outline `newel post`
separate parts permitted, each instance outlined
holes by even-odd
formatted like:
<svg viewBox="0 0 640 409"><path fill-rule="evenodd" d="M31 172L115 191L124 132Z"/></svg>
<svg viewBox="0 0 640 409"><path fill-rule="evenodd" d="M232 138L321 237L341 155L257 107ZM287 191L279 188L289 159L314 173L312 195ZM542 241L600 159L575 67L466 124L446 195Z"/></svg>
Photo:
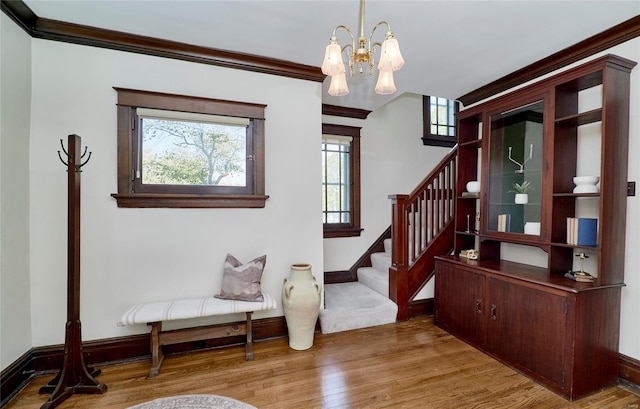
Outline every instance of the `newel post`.
<svg viewBox="0 0 640 409"><path fill-rule="evenodd" d="M391 231L392 239L391 266L389 269L389 298L398 305L398 310L397 321L404 321L409 319L409 295L408 256L407 201L409 195L399 194L389 196L392 202L392 218Z"/></svg>

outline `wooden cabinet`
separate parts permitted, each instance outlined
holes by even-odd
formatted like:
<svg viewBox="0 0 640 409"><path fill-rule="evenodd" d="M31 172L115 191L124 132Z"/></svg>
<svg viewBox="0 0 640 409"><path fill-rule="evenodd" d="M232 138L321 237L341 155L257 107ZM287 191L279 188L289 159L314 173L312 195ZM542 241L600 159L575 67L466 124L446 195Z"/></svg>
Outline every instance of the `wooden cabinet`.
<svg viewBox="0 0 640 409"><path fill-rule="evenodd" d="M435 320L437 325L571 399L590 393L615 383L617 379L620 297L624 275L630 72L637 63L612 55L607 55L511 93L460 112L458 116L458 164L455 207L455 255L468 248L480 251L478 261L456 256L439 257L436 265ZM596 218L597 236L595 245L568 244L568 218ZM565 277L565 273L579 269L579 253L589 256L585 270L595 277L593 282L577 282ZM598 191L574 191L574 176L599 176ZM527 203L515 202L513 186L529 180L534 190ZM507 261L506 244L512 252L514 246L539 267ZM481 180L481 192L476 194L466 192L466 183L473 180Z"/></svg>
<svg viewBox="0 0 640 409"><path fill-rule="evenodd" d="M436 324L459 337L471 343L482 345L484 336L484 320L486 315L483 311L485 301L484 296L485 276L472 271L457 268L447 265L443 265L436 271L438 284L435 297L435 320ZM446 302L446 307L437 304Z"/></svg>
<svg viewBox="0 0 640 409"><path fill-rule="evenodd" d="M507 281L490 277L488 281L487 299L489 311L489 318L487 328L487 350L492 351L505 361L514 363L522 370L536 375L555 385L563 386L565 369L564 352L567 335L568 299L567 293L562 291L551 291L539 288L513 284Z"/></svg>
<svg viewBox="0 0 640 409"><path fill-rule="evenodd" d="M617 355L621 285L595 287L590 283L576 283L563 278L552 279L546 269L505 261L476 261L446 255L436 259L436 278L434 320L438 326L543 384L570 400L617 383Z"/></svg>

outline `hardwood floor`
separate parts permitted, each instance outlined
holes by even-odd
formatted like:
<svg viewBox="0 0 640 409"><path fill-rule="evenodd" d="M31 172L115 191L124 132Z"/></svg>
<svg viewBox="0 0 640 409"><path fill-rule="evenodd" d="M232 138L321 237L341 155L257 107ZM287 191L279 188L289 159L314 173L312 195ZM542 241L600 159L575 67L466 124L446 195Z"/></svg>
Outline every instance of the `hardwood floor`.
<svg viewBox="0 0 640 409"><path fill-rule="evenodd" d="M123 408L160 397L182 394L216 394L235 398L262 409L313 408L476 408L480 409L521 408L549 409L554 408L640 409L640 392L625 386L614 387L574 402L569 402L434 326L431 317L422 316L402 323L326 335L316 334L314 346L305 352L289 349L286 337L255 343L255 361L245 362L243 346L166 357L159 376L150 380L145 379L150 365L148 360L102 367L103 373L97 378L108 385L108 391L103 395L73 395L58 408ZM38 389L53 377L49 375L36 379L7 405L5 409L22 408L40 408L49 395L38 395Z"/></svg>

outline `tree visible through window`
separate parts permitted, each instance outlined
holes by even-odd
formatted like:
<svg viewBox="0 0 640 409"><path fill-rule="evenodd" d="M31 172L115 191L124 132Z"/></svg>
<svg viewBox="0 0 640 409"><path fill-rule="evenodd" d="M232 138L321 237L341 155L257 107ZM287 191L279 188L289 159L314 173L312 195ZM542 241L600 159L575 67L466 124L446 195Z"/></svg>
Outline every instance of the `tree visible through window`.
<svg viewBox="0 0 640 409"><path fill-rule="evenodd" d="M118 92L118 193L114 195L120 207L263 207L268 196L264 195L264 105L116 88Z"/></svg>
<svg viewBox="0 0 640 409"><path fill-rule="evenodd" d="M360 128L348 126L323 124L322 157L322 205L323 213L324 237L338 237L359 236L361 231L360 222Z"/></svg>
<svg viewBox="0 0 640 409"><path fill-rule="evenodd" d="M138 109L142 131L141 178L143 184L209 185L246 186L246 149L247 127L205 122L192 122L141 116L141 109ZM153 110L145 110L142 112L154 114Z"/></svg>
<svg viewBox="0 0 640 409"><path fill-rule="evenodd" d="M423 96L423 114L424 128L423 145L446 146L453 146L457 143L456 130L456 120L455 115L459 109L459 102L445 98L429 96Z"/></svg>

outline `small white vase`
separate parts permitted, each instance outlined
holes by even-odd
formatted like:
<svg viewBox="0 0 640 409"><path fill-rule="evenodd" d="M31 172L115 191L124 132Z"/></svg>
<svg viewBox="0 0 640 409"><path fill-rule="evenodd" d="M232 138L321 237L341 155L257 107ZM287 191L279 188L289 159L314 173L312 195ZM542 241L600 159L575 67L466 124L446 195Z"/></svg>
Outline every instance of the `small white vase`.
<svg viewBox="0 0 640 409"><path fill-rule="evenodd" d="M515 203L518 204L527 204L528 202L528 194L524 193L520 194L515 194Z"/></svg>
<svg viewBox="0 0 640 409"><path fill-rule="evenodd" d="M289 279L285 278L284 283L282 297L282 303L287 324L289 336L289 346L295 350L305 350L310 348L313 344L315 328L319 313L322 289L321 285L317 283L315 278L312 274L310 264L292 264Z"/></svg>

